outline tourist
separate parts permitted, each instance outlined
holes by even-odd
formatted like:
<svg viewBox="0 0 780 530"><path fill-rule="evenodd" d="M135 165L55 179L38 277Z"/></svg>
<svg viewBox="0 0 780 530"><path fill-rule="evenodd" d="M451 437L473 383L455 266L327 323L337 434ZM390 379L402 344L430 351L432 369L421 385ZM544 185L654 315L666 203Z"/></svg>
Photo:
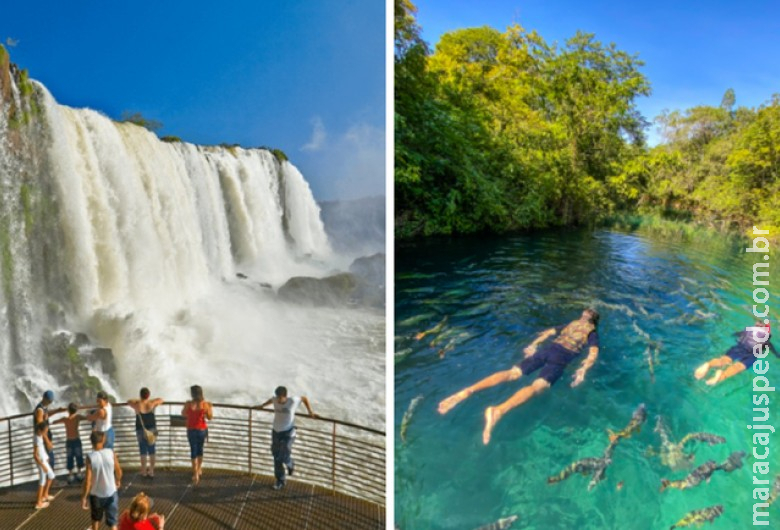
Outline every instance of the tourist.
<svg viewBox="0 0 780 530"><path fill-rule="evenodd" d="M96 402L99 408L90 413L86 419L93 422L93 431L105 433L105 440L104 447L107 449L114 449L115 435L113 427L113 419L112 406L108 399L107 393L101 390L97 394Z"/></svg>
<svg viewBox="0 0 780 530"><path fill-rule="evenodd" d="M274 472L276 480L274 489L282 489L286 484L285 466L288 474L293 475L294 471L294 463L292 457L292 447L295 440L295 429L294 422L296 410L301 403L305 405L311 417L317 417L313 412L307 397L287 397L287 390L284 386L280 386L275 389L275 396L255 408L261 409L273 403L274 413L272 432L272 453L274 461Z"/></svg>
<svg viewBox="0 0 780 530"><path fill-rule="evenodd" d="M182 410L182 415L186 417L187 427L187 435L191 450L192 470L193 473L192 480L195 485L199 484L202 473L203 449L208 436L208 429L206 421L213 419L213 411L211 403L204 400L202 387L195 385L191 387L191 394L192 400L186 402Z"/></svg>
<svg viewBox="0 0 780 530"><path fill-rule="evenodd" d="M134 497L128 509L123 512L119 519L119 530L164 530L164 526L165 520L164 516L156 513L150 513L152 505L152 499L142 492Z"/></svg>
<svg viewBox="0 0 780 530"><path fill-rule="evenodd" d="M716 369L715 374L706 381L707 385L713 386L745 370L748 366L752 366L757 359L755 355L757 347L763 350L762 344L778 356L778 354L770 340L771 335L769 325L761 321L757 321L754 328L750 328L733 334L738 337L737 344L733 346L722 356L710 360L699 366L694 373L695 378L699 380L707 376L710 369Z"/></svg>
<svg viewBox="0 0 780 530"><path fill-rule="evenodd" d="M33 415L33 426L36 427L39 423L44 422L49 426L49 416L63 411L66 409L55 409L50 412L48 408L54 400L54 391L48 390L43 393L42 400L35 407ZM47 429L47 436L43 439L48 457L49 466L54 470L55 460L53 446L53 437L50 429Z"/></svg>
<svg viewBox="0 0 780 530"><path fill-rule="evenodd" d="M49 502L55 498L49 495L49 491L52 483L55 477L52 466L50 464L45 442L49 425L44 421L37 423L35 428L34 445L34 451L33 456L39 471L39 483L37 491L37 496L35 508L40 509L48 507Z"/></svg>
<svg viewBox="0 0 780 530"><path fill-rule="evenodd" d="M64 424L66 429L66 454L67 468L69 473L67 483L71 484L76 480L81 480L84 464L82 443L79 432L79 423L87 418L86 416L77 414L78 406L74 403L70 403L68 407L68 415L52 422L54 424ZM75 472L77 466L78 473Z"/></svg>
<svg viewBox="0 0 780 530"><path fill-rule="evenodd" d="M478 391L503 383L517 380L522 376L540 369L539 375L531 384L523 387L502 404L485 409L485 426L483 432L483 444L489 444L492 430L505 413L545 391L561 377L566 366L578 355L585 346L589 346L589 353L578 370L573 375L572 387L576 387L583 382L586 374L598 358L598 338L597 329L599 314L595 309L589 308L584 311L578 320L573 321L567 325L549 329L543 332L524 350L525 358L518 364L507 370L497 372L462 390L443 400L439 405L438 410L440 414L445 414L459 403ZM548 338L558 336L537 352L537 346Z"/></svg>
<svg viewBox="0 0 780 530"><path fill-rule="evenodd" d="M128 400L128 404L136 413L136 433L139 446L141 469L141 475L146 477L153 478L155 462L157 430L155 412L155 408L163 403L163 399L159 398L150 399L150 393L149 389L144 387L140 391L140 399L134 399Z"/></svg>
<svg viewBox="0 0 780 530"><path fill-rule="evenodd" d="M112 530L117 530L118 510L118 489L121 485L122 471L118 460L113 450L105 447L106 433L99 431L92 431L90 438L93 451L86 456L86 474L82 494L82 508L91 511L92 530L98 530L103 519Z"/></svg>

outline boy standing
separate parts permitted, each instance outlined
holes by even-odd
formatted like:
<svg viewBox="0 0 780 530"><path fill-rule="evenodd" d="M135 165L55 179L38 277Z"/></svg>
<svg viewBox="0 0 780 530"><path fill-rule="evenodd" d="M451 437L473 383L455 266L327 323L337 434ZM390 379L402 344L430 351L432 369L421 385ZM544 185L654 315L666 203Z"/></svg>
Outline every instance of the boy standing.
<svg viewBox="0 0 780 530"><path fill-rule="evenodd" d="M77 414L78 406L74 403L68 404L68 416L54 421L53 424L64 424L66 428L66 452L67 466L69 473L67 483L71 484L76 480L82 480L83 477L82 472L84 466L83 451L82 444L79 433L79 423L87 417ZM77 464L78 469L78 473L73 476Z"/></svg>

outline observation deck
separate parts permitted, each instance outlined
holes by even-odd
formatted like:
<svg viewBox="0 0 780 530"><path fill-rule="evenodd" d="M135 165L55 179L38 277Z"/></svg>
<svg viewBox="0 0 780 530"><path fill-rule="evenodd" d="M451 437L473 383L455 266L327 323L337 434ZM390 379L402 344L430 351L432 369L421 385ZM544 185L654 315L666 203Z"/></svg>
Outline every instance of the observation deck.
<svg viewBox="0 0 780 530"><path fill-rule="evenodd" d="M324 418L296 417L297 436L294 447L295 473L282 490L273 490L273 461L270 453L272 412L234 405L214 404L214 418L209 424L209 438L204 450L203 477L197 486L192 485L188 442L185 429L176 420L183 403L165 403L156 409L158 430L155 478L141 477L134 413L126 404L114 404L115 450L125 475L119 490L120 512L128 507L133 496L142 491L154 500L153 512L166 515L166 530L255 529L385 529L385 433L350 423ZM64 425L51 426L55 450L55 481L49 494L56 496L47 509L35 510L38 469L33 459L33 421L30 413L0 419L0 527L4 530L83 530L90 525L89 512L81 509L81 483L67 484ZM83 421L80 429L85 455L89 450L89 424Z"/></svg>

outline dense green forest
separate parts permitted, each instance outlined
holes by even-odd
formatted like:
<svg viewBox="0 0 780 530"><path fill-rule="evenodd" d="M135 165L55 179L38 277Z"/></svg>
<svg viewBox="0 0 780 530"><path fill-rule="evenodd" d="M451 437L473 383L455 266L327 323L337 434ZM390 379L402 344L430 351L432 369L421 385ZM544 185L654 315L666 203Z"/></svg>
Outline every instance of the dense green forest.
<svg viewBox="0 0 780 530"><path fill-rule="evenodd" d="M736 107L736 95L729 88L718 105L665 112L654 120L662 132L662 143L650 148L645 133L652 124L637 111L636 99L650 94L650 82L642 73L638 57L599 42L594 35L579 32L561 45L549 44L538 34L513 24L504 32L488 27L463 29L444 34L433 50L421 38L411 0L395 0L395 158L396 236L400 238L429 235L495 232L596 223L623 213L650 213L694 219L719 228L741 229L755 222L780 228L780 94L757 109Z"/></svg>

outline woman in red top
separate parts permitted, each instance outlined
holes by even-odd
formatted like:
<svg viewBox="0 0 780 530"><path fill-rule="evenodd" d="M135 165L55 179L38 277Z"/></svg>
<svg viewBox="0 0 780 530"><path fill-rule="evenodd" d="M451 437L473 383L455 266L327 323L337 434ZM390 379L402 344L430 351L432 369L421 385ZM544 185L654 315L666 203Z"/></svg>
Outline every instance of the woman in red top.
<svg viewBox="0 0 780 530"><path fill-rule="evenodd" d="M165 519L163 515L149 513L151 508L151 499L142 492L133 498L130 507L121 514L119 521L119 530L164 530L164 525Z"/></svg>
<svg viewBox="0 0 780 530"><path fill-rule="evenodd" d="M187 418L187 435L191 450L191 454L193 475L193 483L198 485L202 473L203 447L208 435L208 432L206 420L211 420L213 416L212 407L211 403L204 400L202 387L195 385L191 387L192 400L185 403L181 413Z"/></svg>

